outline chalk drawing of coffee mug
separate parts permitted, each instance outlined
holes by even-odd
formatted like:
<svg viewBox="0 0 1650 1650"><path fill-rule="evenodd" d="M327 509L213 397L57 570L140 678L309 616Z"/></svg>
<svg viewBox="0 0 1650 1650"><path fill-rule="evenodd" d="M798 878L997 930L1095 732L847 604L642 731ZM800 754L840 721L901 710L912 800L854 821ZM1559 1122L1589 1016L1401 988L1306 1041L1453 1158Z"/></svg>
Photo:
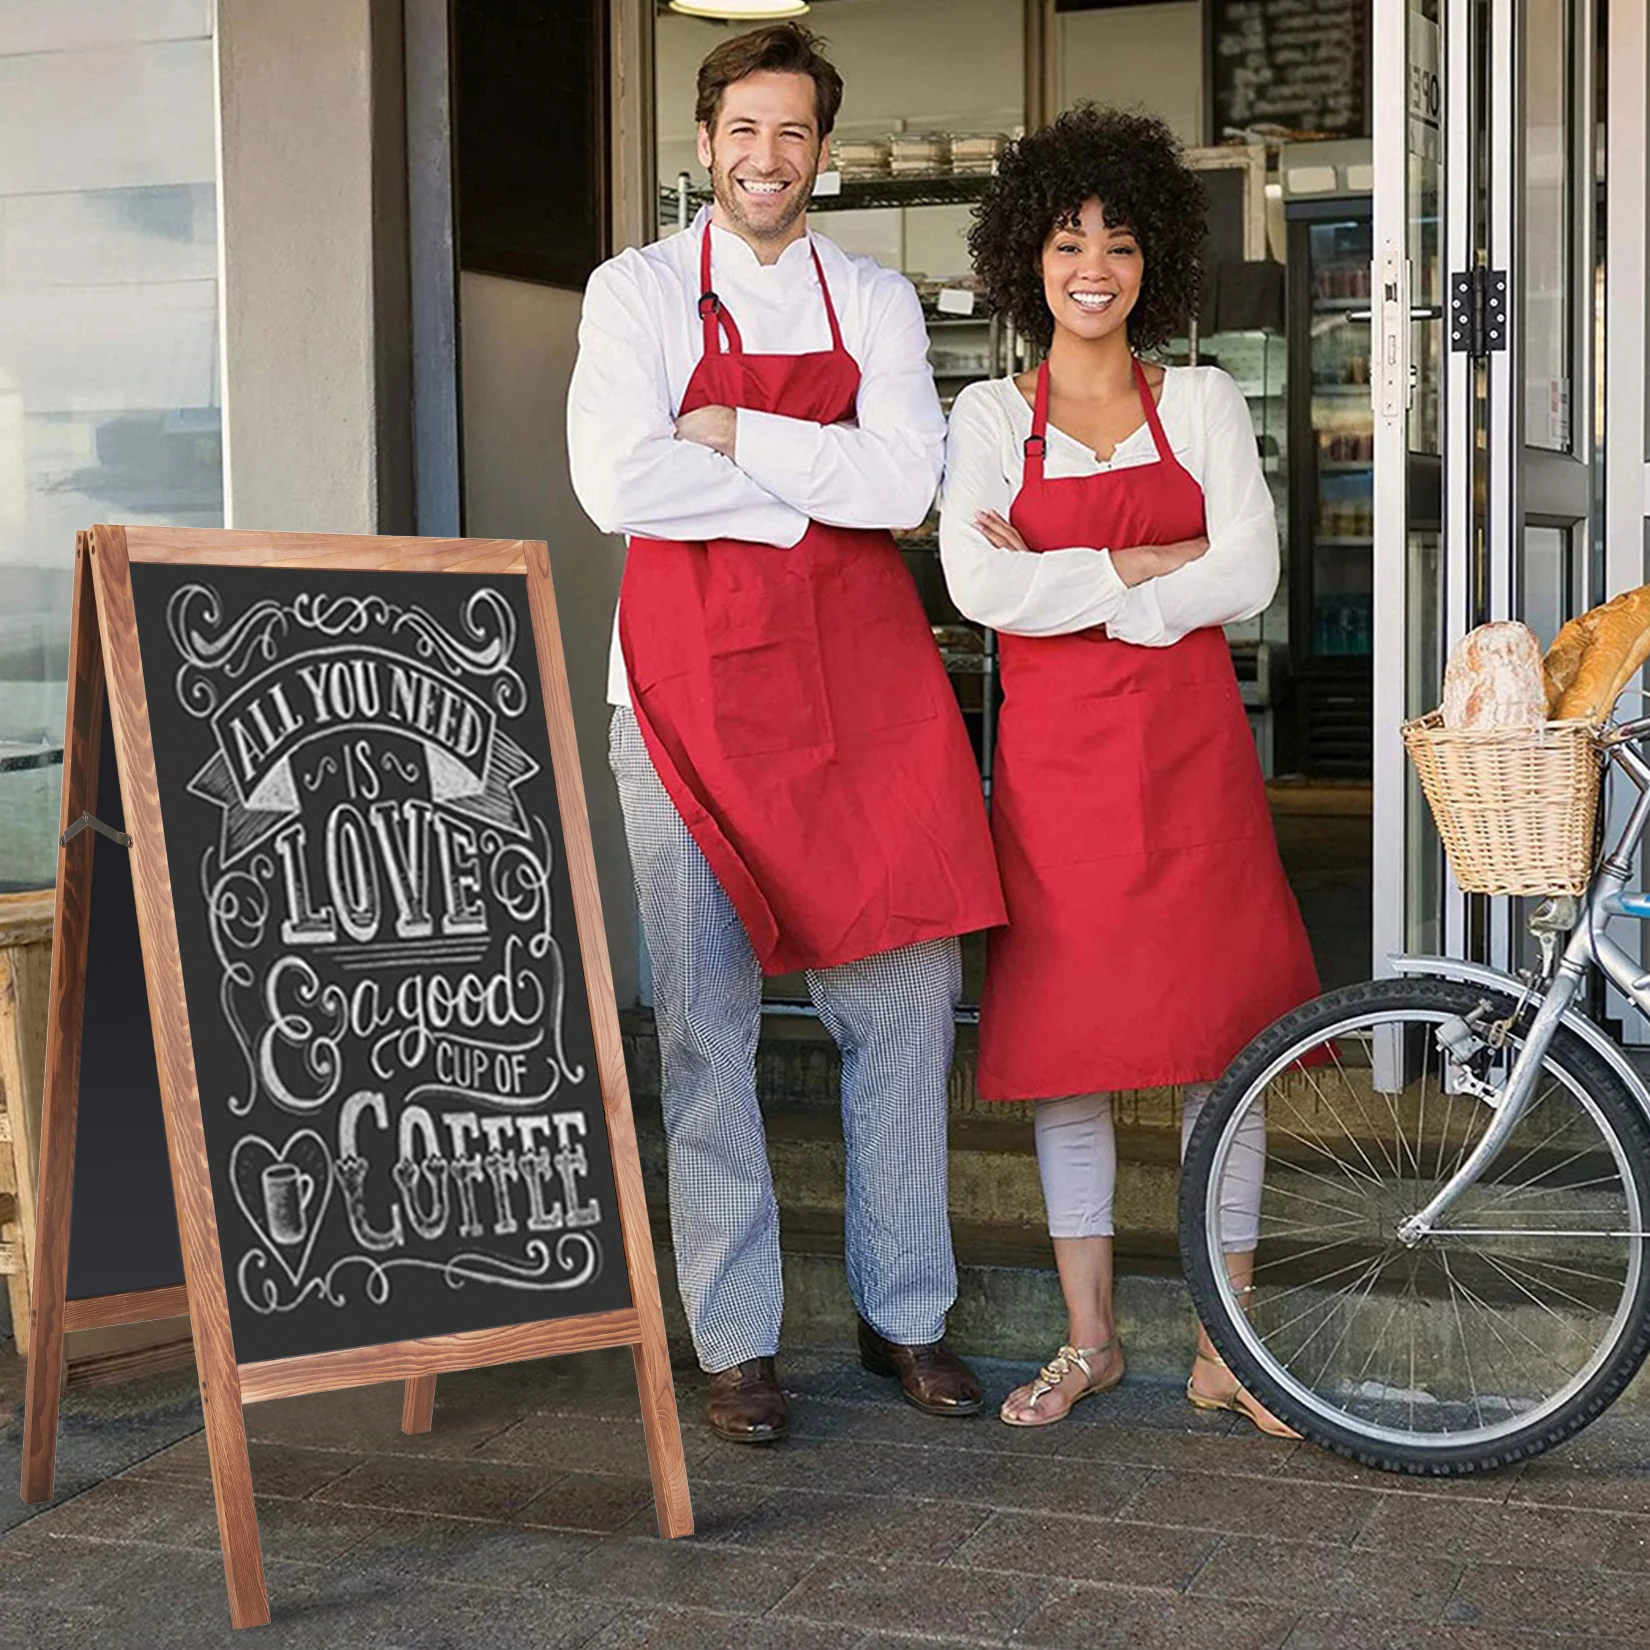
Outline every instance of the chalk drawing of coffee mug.
<svg viewBox="0 0 1650 1650"><path fill-rule="evenodd" d="M308 1236L307 1217L316 1189L315 1179L293 1164L275 1163L265 1168L262 1174L262 1191L268 1231L277 1243L293 1245L303 1243Z"/></svg>

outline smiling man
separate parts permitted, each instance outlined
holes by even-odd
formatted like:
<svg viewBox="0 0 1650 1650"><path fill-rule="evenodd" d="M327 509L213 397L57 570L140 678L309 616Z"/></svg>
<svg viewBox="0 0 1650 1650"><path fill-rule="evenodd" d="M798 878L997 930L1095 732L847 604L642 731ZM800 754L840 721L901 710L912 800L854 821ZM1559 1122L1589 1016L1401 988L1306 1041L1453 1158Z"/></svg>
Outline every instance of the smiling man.
<svg viewBox="0 0 1650 1650"><path fill-rule="evenodd" d="M804 970L818 1014L843 1051L847 1267L866 1367L899 1378L906 1399L933 1415L973 1414L982 1400L973 1375L941 1340L956 1284L946 1209L946 1092L960 974L957 935L1002 922L1003 908L972 753L913 583L888 530L923 520L940 476L944 435L920 308L905 278L807 231L806 212L843 89L808 30L783 24L726 40L698 74L699 150L715 199L687 231L609 261L588 286L568 412L573 485L598 526L630 537L610 669L611 748L653 971L677 1274L700 1362L711 1375L709 1422L730 1441L768 1443L785 1436L789 1412L775 1372L782 1300L777 1213L755 1080L762 974Z"/></svg>

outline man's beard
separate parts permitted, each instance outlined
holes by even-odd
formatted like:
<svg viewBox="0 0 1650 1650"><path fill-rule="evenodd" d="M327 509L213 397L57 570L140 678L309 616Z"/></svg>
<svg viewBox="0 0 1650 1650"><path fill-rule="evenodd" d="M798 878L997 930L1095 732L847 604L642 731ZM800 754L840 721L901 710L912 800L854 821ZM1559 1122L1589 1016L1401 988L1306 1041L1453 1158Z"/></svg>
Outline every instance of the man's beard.
<svg viewBox="0 0 1650 1650"><path fill-rule="evenodd" d="M812 178L799 178L792 184L779 215L764 221L754 221L746 212L746 202L730 172L717 166L713 153L711 172L714 199L730 223L757 240L774 240L784 238L808 209Z"/></svg>

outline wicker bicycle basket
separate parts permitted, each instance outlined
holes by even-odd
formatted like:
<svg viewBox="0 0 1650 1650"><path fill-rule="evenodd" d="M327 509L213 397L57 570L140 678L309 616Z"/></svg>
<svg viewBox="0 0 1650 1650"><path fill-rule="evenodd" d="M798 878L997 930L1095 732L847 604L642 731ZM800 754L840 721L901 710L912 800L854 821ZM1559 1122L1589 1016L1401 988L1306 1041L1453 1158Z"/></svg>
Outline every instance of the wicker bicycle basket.
<svg viewBox="0 0 1650 1650"><path fill-rule="evenodd" d="M1578 894L1585 890L1592 872L1601 769L1596 724L1582 720L1548 722L1535 729L1448 730L1437 711L1404 724L1401 730L1458 883L1467 892L1504 895Z"/></svg>

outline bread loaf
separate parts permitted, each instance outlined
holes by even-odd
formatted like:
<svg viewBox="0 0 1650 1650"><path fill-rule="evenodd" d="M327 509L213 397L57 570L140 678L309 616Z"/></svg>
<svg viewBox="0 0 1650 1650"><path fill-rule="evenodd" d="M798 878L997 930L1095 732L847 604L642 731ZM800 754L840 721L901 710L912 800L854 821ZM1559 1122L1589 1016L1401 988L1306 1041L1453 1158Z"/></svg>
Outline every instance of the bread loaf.
<svg viewBox="0 0 1650 1650"><path fill-rule="evenodd" d="M1545 721L1547 704L1539 642L1523 623L1483 624L1467 634L1452 651L1445 672L1442 710L1444 726L1452 729L1533 728Z"/></svg>
<svg viewBox="0 0 1650 1650"><path fill-rule="evenodd" d="M1548 715L1556 719L1604 720L1617 699L1650 657L1650 585L1628 591L1570 621L1558 632L1544 665Z"/></svg>

